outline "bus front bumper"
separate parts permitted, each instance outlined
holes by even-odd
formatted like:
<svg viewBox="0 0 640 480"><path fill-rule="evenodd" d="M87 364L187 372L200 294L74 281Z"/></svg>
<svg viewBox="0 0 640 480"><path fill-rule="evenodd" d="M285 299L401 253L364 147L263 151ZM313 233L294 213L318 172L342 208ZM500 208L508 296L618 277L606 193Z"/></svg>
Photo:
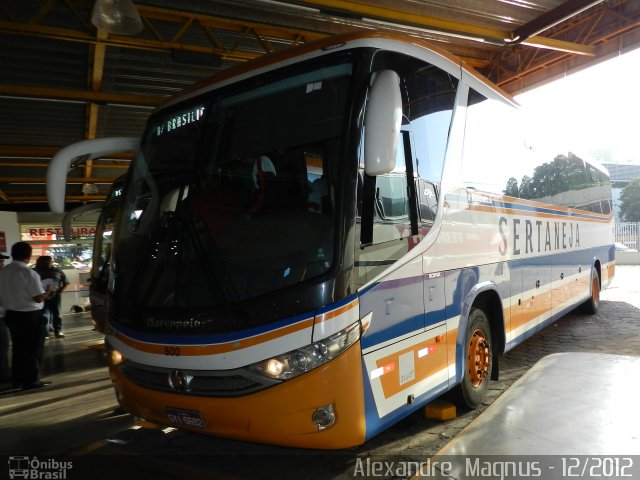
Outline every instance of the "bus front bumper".
<svg viewBox="0 0 640 480"><path fill-rule="evenodd" d="M222 437L294 447L325 449L340 449L362 444L366 434L360 341L336 358L303 375L254 393L235 397L207 397L184 394L163 392L144 388L130 381L114 366L110 364L110 373L120 405L128 412L153 422ZM335 423L323 429L319 428L313 418L328 410L335 414Z"/></svg>

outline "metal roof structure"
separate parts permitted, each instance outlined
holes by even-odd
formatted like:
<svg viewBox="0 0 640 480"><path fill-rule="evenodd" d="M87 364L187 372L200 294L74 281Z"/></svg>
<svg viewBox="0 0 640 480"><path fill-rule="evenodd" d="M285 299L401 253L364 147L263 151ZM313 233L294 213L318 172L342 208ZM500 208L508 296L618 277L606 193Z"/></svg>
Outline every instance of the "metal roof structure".
<svg viewBox="0 0 640 480"><path fill-rule="evenodd" d="M362 30L388 30L426 39L460 57L505 90L516 93L640 46L640 0L301 0L199 0L135 0L145 28L133 36L112 35L97 29L89 22L94 0L0 0L0 211L46 211L46 169L52 156L62 147L79 140L104 137L141 135L148 114L172 95L196 82L241 62L328 36ZM69 207L104 199L113 180L125 172L131 159L124 157L94 160L70 171L66 200Z"/></svg>

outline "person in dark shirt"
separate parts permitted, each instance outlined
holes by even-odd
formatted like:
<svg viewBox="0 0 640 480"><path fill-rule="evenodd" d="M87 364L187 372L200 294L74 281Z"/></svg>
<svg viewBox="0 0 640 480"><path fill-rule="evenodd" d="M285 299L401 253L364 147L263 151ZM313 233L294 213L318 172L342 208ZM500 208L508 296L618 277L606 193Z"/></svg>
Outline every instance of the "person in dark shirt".
<svg viewBox="0 0 640 480"><path fill-rule="evenodd" d="M50 319L54 333L56 338L62 338L65 336L62 332L61 303L61 294L69 283L65 274L60 268L54 267L52 257L46 255L39 257L36 261L35 270L39 275L43 283L43 286L50 285L49 294L44 303L43 314Z"/></svg>

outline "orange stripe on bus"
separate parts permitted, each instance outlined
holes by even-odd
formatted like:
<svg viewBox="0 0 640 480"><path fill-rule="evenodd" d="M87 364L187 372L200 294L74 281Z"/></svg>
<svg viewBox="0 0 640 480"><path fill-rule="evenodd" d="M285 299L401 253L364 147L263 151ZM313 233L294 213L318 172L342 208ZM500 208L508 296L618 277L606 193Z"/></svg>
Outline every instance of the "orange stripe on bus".
<svg viewBox="0 0 640 480"><path fill-rule="evenodd" d="M497 201L507 203L511 203L520 207L524 206L542 208L561 213L575 213L586 214L592 217L598 217L610 221L613 217L613 212L606 214L601 214L584 210L572 208L562 207L556 205L508 196L500 196L487 193L482 193L482 195ZM488 207L491 208L495 208L502 212L514 212L523 213L521 210L498 207ZM447 199L450 201L472 207L482 207L479 205L474 205L473 203ZM463 196L467 194L467 189L458 189L452 193Z"/></svg>
<svg viewBox="0 0 640 480"><path fill-rule="evenodd" d="M611 281L615 275L615 263L612 263L607 266L607 281Z"/></svg>
<svg viewBox="0 0 640 480"><path fill-rule="evenodd" d="M316 316L316 321L320 323L329 320L338 316L358 306L359 300L357 299L339 308Z"/></svg>
<svg viewBox="0 0 640 480"><path fill-rule="evenodd" d="M170 345L146 343L131 339L120 332L117 333L117 338L124 343L139 351L154 354L166 355L165 348L180 346L180 356L194 356L218 354L234 351L250 347L309 328L313 327L313 319L310 318L289 326L252 337L237 340L218 344L204 345Z"/></svg>
<svg viewBox="0 0 640 480"><path fill-rule="evenodd" d="M469 210L493 213L498 213L514 215L518 214L542 218L548 218L568 220L588 222L609 223L610 219L607 217L594 218L574 217L569 217L566 215L559 213L558 214L538 212L531 212L506 208L493 206L473 205L468 205ZM599 214L589 214L595 217Z"/></svg>
<svg viewBox="0 0 640 480"><path fill-rule="evenodd" d="M510 325L509 332L513 331L540 316L552 310L554 304L560 305L580 295L588 290L590 281L589 277L585 276L581 278L567 279L566 283L554 288L550 291L545 292L537 295L522 297L522 306L515 306L504 308L505 315L509 315L510 320Z"/></svg>
<svg viewBox="0 0 640 480"><path fill-rule="evenodd" d="M437 342L435 336L424 341L406 348L376 361L377 368L384 368L386 373L379 376L383 392L385 398L388 398L400 392L448 367L448 363L447 346L449 342ZM413 352L415 378L400 385L399 357L409 352ZM423 349L429 349L429 353L420 358L418 356L418 352ZM447 338L451 335L455 338L455 332L447 332Z"/></svg>
<svg viewBox="0 0 640 480"><path fill-rule="evenodd" d="M600 216L604 218L611 218L613 214L600 214L579 209L563 207L556 205L530 200L513 197L505 196L496 197L499 201L512 203L516 205L523 206L529 206L541 208L561 212L577 212L575 211L585 212L590 215L596 216Z"/></svg>

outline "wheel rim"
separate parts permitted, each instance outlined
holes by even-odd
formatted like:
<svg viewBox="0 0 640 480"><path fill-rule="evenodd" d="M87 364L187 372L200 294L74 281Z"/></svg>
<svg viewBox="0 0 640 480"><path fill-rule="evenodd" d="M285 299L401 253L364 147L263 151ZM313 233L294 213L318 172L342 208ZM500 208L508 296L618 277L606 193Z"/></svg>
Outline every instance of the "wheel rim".
<svg viewBox="0 0 640 480"><path fill-rule="evenodd" d="M481 330L477 329L473 333L470 340L467 363L468 363L468 369L471 385L475 388L479 387L488 375L490 365L491 353L485 333Z"/></svg>
<svg viewBox="0 0 640 480"><path fill-rule="evenodd" d="M594 275L592 279L592 298L593 302L597 305L599 301L599 283L597 275Z"/></svg>

